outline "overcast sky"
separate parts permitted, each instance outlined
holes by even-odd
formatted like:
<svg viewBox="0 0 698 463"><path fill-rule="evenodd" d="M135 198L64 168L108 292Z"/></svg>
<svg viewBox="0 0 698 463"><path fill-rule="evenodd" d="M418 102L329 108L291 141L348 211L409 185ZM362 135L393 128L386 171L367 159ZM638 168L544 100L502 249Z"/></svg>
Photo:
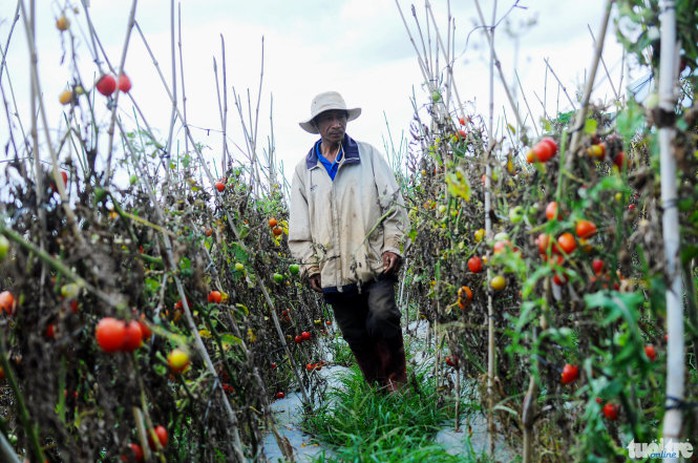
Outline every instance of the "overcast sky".
<svg viewBox="0 0 698 463"><path fill-rule="evenodd" d="M214 56L221 67L221 37L225 38L228 86L244 94L249 88L256 99L260 75L262 40L264 36L265 60L259 137L263 145L270 132L269 109L273 97L274 132L278 157L284 161L287 172L306 152L316 137L301 131L297 122L308 117L311 98L322 90L340 90L349 105L362 107L363 115L348 126L349 134L383 148L387 119L396 138L407 132L413 113L410 98L415 91L420 103L427 102L416 57L394 0L306 0L294 2L279 0L234 1L228 0L190 0L181 2L183 54L189 121L192 126L208 129L220 129L213 66ZM581 2L570 0L521 0L509 16L515 26L535 19L535 23L523 31L517 47L500 26L497 31L497 50L510 82L514 82L512 70L517 68L528 100L537 116L542 110L533 92L543 98L546 57L572 96L583 81L594 52L589 27L597 35L604 2ZM471 102L478 111L486 112L488 97L487 53L482 34L472 31L478 17L473 1L452 1L452 14L456 19L456 49L459 55L454 72L461 98ZM38 32L39 66L50 119L58 127L62 118L56 95L68 84L71 74L66 64L61 64L62 46L60 35L53 25L61 7L54 0L48 8L38 8ZM133 33L125 67L133 82L132 94L143 109L150 125L167 137L169 103L140 37ZM170 80L170 1L149 0L138 3L136 17L166 77ZM120 61L131 2L92 0L89 11L110 61L115 64ZM20 21L15 28L7 59L9 73L20 107L20 117L28 127L28 60L24 30ZM76 36L82 76L88 80L96 70L85 42L84 11L69 13ZM621 70L621 53L611 29L606 42L606 60L617 85ZM5 48L16 5L15 1L0 1L0 41ZM216 156L219 135L199 129L194 136L214 147L207 155ZM236 109L230 101L229 126L233 142L244 145L235 129L239 126ZM435 0L431 4L444 34L447 1ZM556 89L550 74L548 84L548 110L555 110ZM5 112L0 113L0 135L4 146L7 133ZM399 0L414 34L414 23L410 15L410 3ZM492 14L493 1L482 0L482 7L488 20ZM417 14L424 26L424 2L416 1ZM515 1L497 1L501 16ZM496 109L506 105L497 82ZM7 95L9 87L6 73L1 81ZM132 114L125 108L122 116L128 120Z"/></svg>

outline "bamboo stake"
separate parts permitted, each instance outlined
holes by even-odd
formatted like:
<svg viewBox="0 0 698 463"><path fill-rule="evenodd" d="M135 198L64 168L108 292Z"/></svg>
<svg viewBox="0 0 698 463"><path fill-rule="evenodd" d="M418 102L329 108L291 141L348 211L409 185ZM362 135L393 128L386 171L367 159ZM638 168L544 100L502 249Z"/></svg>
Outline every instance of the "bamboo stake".
<svg viewBox="0 0 698 463"><path fill-rule="evenodd" d="M491 238L493 233L490 212L492 208L492 202L491 183L492 171L489 158L493 147L494 121L494 70L496 57L494 44L495 38L495 28L487 32L487 36L490 47L489 80L489 103L488 126L488 146L484 154L485 170L485 201L484 208L486 237ZM494 455L495 440L494 407L494 381L496 366L495 354L494 315L493 299L491 291L488 291L487 305L488 309L488 341L487 408L488 445L490 457ZM475 0L481 22L484 26L485 22L478 0ZM492 25L496 22L497 1L495 0L492 13ZM487 281L492 280L491 267L487 266ZM514 108L515 113L519 122L518 111Z"/></svg>
<svg viewBox="0 0 698 463"><path fill-rule="evenodd" d="M665 413L663 420L663 436L665 444L677 443L681 432L684 394L685 355L684 346L683 287L678 256L680 242L676 179L676 164L674 156L673 143L675 136L675 130L672 116L671 123L663 123L659 128L660 161L661 177L662 225L666 263L666 275L669 281L666 293L668 343L667 348L667 371ZM660 5L661 47L659 75L659 110L664 114L673 116L676 102L675 92L677 63L676 58L677 41L676 32L676 9L674 0L661 0ZM664 462L678 462L678 457L665 457Z"/></svg>
<svg viewBox="0 0 698 463"><path fill-rule="evenodd" d="M109 138L108 142L107 155L106 178L108 181L111 177L112 173L112 158L113 152L114 134L117 117L117 113L119 96L123 92L116 90L113 102L110 124L107 132ZM122 50L121 58L118 70L119 73L123 73L131 35L135 23L135 19L137 0L133 0L128 20L126 36L124 40L124 44Z"/></svg>
<svg viewBox="0 0 698 463"><path fill-rule="evenodd" d="M593 57L589 75L587 79L583 96L577 115L573 129L572 139L570 144L569 155L565 164L568 171L576 157L583 132L583 129L593 88L594 83L601 59L612 6L615 0L607 0L604 10L604 15L601 22L600 27L599 37L596 43L595 52Z"/></svg>
<svg viewBox="0 0 698 463"><path fill-rule="evenodd" d="M481 25L485 31L490 49L491 72L494 72L494 67L496 67L505 94L519 126L523 127L524 125L518 110L518 108L511 94L509 87L506 82L501 65L494 46L494 36L496 20L496 1L493 10L492 26L487 26L481 9L479 0L476 0L475 4L477 8ZM490 132L490 137L492 137L494 133ZM493 106L493 100L489 103Z"/></svg>

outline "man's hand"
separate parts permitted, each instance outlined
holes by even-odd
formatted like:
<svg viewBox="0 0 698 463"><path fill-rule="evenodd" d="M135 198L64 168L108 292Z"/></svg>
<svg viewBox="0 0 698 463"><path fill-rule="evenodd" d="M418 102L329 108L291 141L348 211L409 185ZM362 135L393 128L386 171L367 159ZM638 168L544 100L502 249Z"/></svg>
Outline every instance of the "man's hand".
<svg viewBox="0 0 698 463"><path fill-rule="evenodd" d="M385 251L382 255L383 266L384 270L384 274L388 275L392 275L397 274L401 266L402 258L398 255L394 253L389 251Z"/></svg>
<svg viewBox="0 0 698 463"><path fill-rule="evenodd" d="M309 284L311 289L317 292L318 292L322 293L321 278L320 274L318 273L311 275L309 278Z"/></svg>

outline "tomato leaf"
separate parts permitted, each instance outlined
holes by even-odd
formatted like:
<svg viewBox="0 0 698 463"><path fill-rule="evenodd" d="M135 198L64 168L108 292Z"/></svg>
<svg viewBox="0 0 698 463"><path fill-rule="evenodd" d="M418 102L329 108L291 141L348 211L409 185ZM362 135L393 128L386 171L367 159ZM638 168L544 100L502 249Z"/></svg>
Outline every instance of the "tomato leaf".
<svg viewBox="0 0 698 463"><path fill-rule="evenodd" d="M469 201L471 196L471 188L466 176L459 170L455 172L449 172L446 176L445 180L448 187L448 191L453 195L457 197L463 198L465 201Z"/></svg>
<svg viewBox="0 0 698 463"><path fill-rule="evenodd" d="M584 132L587 134L592 135L596 133L597 131L598 126L598 122L594 119L589 118L591 119L586 119L584 127Z"/></svg>
<svg viewBox="0 0 698 463"><path fill-rule="evenodd" d="M220 338L221 342L224 347L241 345L242 344L242 340L238 337L237 337L230 333L224 333L219 336L221 337Z"/></svg>

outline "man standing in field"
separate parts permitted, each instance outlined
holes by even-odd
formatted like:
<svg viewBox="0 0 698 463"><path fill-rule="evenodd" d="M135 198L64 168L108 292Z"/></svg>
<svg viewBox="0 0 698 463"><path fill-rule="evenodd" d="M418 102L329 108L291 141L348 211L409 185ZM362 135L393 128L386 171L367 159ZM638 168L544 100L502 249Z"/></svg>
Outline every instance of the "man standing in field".
<svg viewBox="0 0 698 463"><path fill-rule="evenodd" d="M312 100L310 119L299 124L305 131L321 136L296 166L292 181L289 230L289 247L294 256L301 261L303 273L313 290L321 293L333 309L336 322L350 347L367 382L374 383L393 391L406 381L406 361L400 321L401 315L395 300L395 285L402 258L407 222L403 199L392 171L385 159L373 146L353 139L346 134L346 124L360 116L361 108L348 109L341 95L332 91L319 94Z"/></svg>

